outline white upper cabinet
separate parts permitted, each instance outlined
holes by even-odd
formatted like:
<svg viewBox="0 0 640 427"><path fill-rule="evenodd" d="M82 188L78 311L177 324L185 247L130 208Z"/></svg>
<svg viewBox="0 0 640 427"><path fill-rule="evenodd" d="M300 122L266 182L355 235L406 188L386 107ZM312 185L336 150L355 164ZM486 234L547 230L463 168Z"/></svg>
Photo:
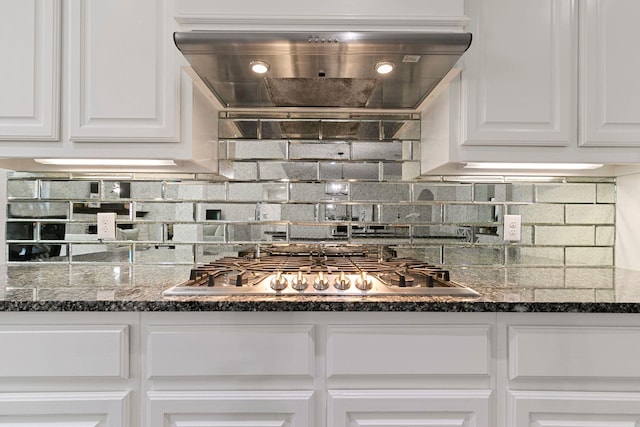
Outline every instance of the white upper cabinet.
<svg viewBox="0 0 640 427"><path fill-rule="evenodd" d="M539 0L465 0L466 12L471 21L466 29L474 35L471 47L464 55L461 75L446 91L423 111L422 154L422 173L460 173L459 162L523 162L640 163L640 106L640 56L636 54L636 24L640 19L640 2L629 0ZM615 169L610 167L594 170L594 174L615 174Z"/></svg>
<svg viewBox="0 0 640 427"><path fill-rule="evenodd" d="M82 1L71 0L69 6L69 138L74 141L176 141L178 137L178 87L179 77L176 72L177 51L172 41L173 21L167 1L143 0Z"/></svg>
<svg viewBox="0 0 640 427"><path fill-rule="evenodd" d="M574 37L576 26L573 1L559 0L467 0L467 13L472 18L468 29L473 35L472 45L464 57L464 67L462 83L462 145L566 145L575 137L574 116L575 82Z"/></svg>
<svg viewBox="0 0 640 427"><path fill-rule="evenodd" d="M0 133L0 140L19 140L30 139L57 140L59 136L60 110L59 94L60 90L61 7L60 0L19 0L1 0L0 5L0 51L3 59L0 68Z"/></svg>
<svg viewBox="0 0 640 427"><path fill-rule="evenodd" d="M617 146L640 147L640 56L637 49L637 24L640 17L640 3L636 0L585 0L580 3L580 107L580 145L608 147Z"/></svg>

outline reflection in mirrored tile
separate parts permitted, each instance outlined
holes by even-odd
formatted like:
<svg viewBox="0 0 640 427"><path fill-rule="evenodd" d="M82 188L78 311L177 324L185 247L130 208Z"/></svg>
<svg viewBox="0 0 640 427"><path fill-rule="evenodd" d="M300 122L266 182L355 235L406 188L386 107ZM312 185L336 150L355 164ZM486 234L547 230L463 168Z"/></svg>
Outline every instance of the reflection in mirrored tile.
<svg viewBox="0 0 640 427"><path fill-rule="evenodd" d="M401 142L355 142L352 144L353 152L353 160L385 160L389 161L412 160L409 158L405 158L405 143ZM406 144L409 145L408 141Z"/></svg>
<svg viewBox="0 0 640 427"><path fill-rule="evenodd" d="M38 181L34 180L8 180L7 185L7 196L9 199L14 198L23 198L34 199L38 197Z"/></svg>
<svg viewBox="0 0 640 427"><path fill-rule="evenodd" d="M376 162L362 163L332 163L322 162L320 165L320 180L341 180L346 179L353 180L357 180L380 181L380 164Z"/></svg>
<svg viewBox="0 0 640 427"><path fill-rule="evenodd" d="M168 221L189 222L194 221L194 204L181 202L177 203L165 202L135 202L135 208L136 214L141 213L145 213L142 217L144 221Z"/></svg>
<svg viewBox="0 0 640 427"><path fill-rule="evenodd" d="M254 139L258 138L258 125L259 121L256 119L234 119L218 118L218 137L221 139L236 139L241 138L250 139Z"/></svg>
<svg viewBox="0 0 640 427"><path fill-rule="evenodd" d="M73 215L73 219L76 221L87 221L92 220L94 223L96 220L96 214L99 212L115 212L117 215L117 220L121 220L130 218L131 208L131 203L95 202L90 202L86 203L73 203L72 207Z"/></svg>
<svg viewBox="0 0 640 427"><path fill-rule="evenodd" d="M299 221L305 222L306 221L315 221L317 216L317 205L313 204L285 204L281 206L281 218L290 221L294 222Z"/></svg>
<svg viewBox="0 0 640 427"><path fill-rule="evenodd" d="M350 148L348 143L340 142L333 143L329 142L325 143L317 142L291 142L289 148L289 159L316 159L320 160L324 159L343 160L350 160Z"/></svg>
<svg viewBox="0 0 640 427"><path fill-rule="evenodd" d="M299 242L303 242L316 243L335 239L346 240L347 234L346 226L318 225L298 225L291 225L290 230L290 240L292 243Z"/></svg>
<svg viewBox="0 0 640 427"><path fill-rule="evenodd" d="M460 184L456 185L448 184L428 184L416 183L414 186L414 200L421 201L428 201L432 200L441 201L472 201L472 184Z"/></svg>
<svg viewBox="0 0 640 427"><path fill-rule="evenodd" d="M471 205L459 204L445 204L445 222L448 223L471 224L484 224L498 222L501 206L480 204Z"/></svg>
<svg viewBox="0 0 640 427"><path fill-rule="evenodd" d="M218 162L220 176L221 175L229 179L240 180L256 180L258 176L257 162L245 161L247 162L242 162L224 161L222 160Z"/></svg>
<svg viewBox="0 0 640 427"><path fill-rule="evenodd" d="M249 160L254 159L286 159L287 153L287 142L275 140L274 141L264 140L241 140L239 141L228 141L227 146L227 155L230 160L241 160L245 159Z"/></svg>
<svg viewBox="0 0 640 427"><path fill-rule="evenodd" d="M59 218L61 219L68 218L69 204L66 202L40 202L35 201L31 202L9 202L7 205L8 218Z"/></svg>
<svg viewBox="0 0 640 427"><path fill-rule="evenodd" d="M166 184L165 197L166 199L187 200L211 200L224 201L226 197L226 188L224 183L174 183L170 182Z"/></svg>
<svg viewBox="0 0 640 427"><path fill-rule="evenodd" d="M193 245L189 244L172 244L170 245L165 245L143 246L136 245L134 254L134 262L137 264L193 264L195 258Z"/></svg>
<svg viewBox="0 0 640 427"><path fill-rule="evenodd" d="M206 203L206 204L197 204L197 215L196 219L198 222L209 221L254 221L257 217L256 203Z"/></svg>
<svg viewBox="0 0 640 427"><path fill-rule="evenodd" d="M278 241L282 242L287 240L287 224L228 224L227 227L228 241L238 243L243 242L274 241Z"/></svg>
<svg viewBox="0 0 640 427"><path fill-rule="evenodd" d="M410 185L405 183L351 183L351 189L352 193L351 198L355 201L404 201L409 200L410 189Z"/></svg>
<svg viewBox="0 0 640 427"><path fill-rule="evenodd" d="M410 226L390 225L384 226L374 226L364 227L352 226L351 235L351 242L356 243L392 244L402 243L408 239L410 235Z"/></svg>
<svg viewBox="0 0 640 427"><path fill-rule="evenodd" d="M420 140L420 120L386 120L382 122L383 130L383 138L386 140L394 139L401 140Z"/></svg>
<svg viewBox="0 0 640 427"><path fill-rule="evenodd" d="M98 183L89 181L42 181L40 192L43 199L84 199L94 198L90 195L94 194L96 198L98 194Z"/></svg>
<svg viewBox="0 0 640 427"><path fill-rule="evenodd" d="M196 247L196 263L204 263L213 261L225 257L237 257L239 253L242 249L244 245L220 244L203 244Z"/></svg>
<svg viewBox="0 0 640 427"><path fill-rule="evenodd" d="M510 201L512 197L511 184L478 183L473 185L473 194L474 192L473 200L482 202L489 201Z"/></svg>
<svg viewBox="0 0 640 427"><path fill-rule="evenodd" d="M332 183L293 183L289 185L291 188L290 197L292 201L303 201L307 202L322 201L334 201L347 200L348 198L349 183L340 183L337 186L333 186Z"/></svg>
<svg viewBox="0 0 640 427"><path fill-rule="evenodd" d="M316 180L318 175L317 168L317 164L314 162L293 162L287 161L283 162L271 161L262 161L258 163L260 180Z"/></svg>
<svg viewBox="0 0 640 427"><path fill-rule="evenodd" d="M407 223L442 223L442 205L438 204L426 204L422 205L412 204L383 204L381 212L382 213L381 220L384 223L392 223L396 222Z"/></svg>

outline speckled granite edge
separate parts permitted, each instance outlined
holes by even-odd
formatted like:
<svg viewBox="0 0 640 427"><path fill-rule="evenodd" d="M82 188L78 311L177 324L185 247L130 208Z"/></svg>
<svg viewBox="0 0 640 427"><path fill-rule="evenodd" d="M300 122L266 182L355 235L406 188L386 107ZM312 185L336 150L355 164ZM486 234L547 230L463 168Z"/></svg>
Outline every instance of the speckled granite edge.
<svg viewBox="0 0 640 427"><path fill-rule="evenodd" d="M310 311L323 312L510 312L581 313L640 313L640 303L581 303L577 302L555 303L533 302L427 302L341 301L286 301L280 300L258 301L235 301L44 301L40 302L28 301L0 301L0 312L30 312L41 311L74 312L180 312L216 311L257 312L306 312Z"/></svg>

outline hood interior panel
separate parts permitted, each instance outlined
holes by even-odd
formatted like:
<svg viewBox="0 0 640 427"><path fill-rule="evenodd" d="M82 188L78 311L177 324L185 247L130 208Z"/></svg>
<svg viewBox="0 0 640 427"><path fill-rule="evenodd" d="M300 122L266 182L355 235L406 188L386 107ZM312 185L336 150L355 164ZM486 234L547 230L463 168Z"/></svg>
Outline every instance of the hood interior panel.
<svg viewBox="0 0 640 427"><path fill-rule="evenodd" d="M317 33L299 32L285 33L193 31L174 33L175 44L203 81L226 108L310 107L315 108L416 109L422 101L451 69L470 45L471 37L470 33L416 33L360 32ZM268 71L262 75L253 74L249 66L255 60L268 64ZM391 73L384 75L377 74L375 68L379 62L392 62L395 67Z"/></svg>

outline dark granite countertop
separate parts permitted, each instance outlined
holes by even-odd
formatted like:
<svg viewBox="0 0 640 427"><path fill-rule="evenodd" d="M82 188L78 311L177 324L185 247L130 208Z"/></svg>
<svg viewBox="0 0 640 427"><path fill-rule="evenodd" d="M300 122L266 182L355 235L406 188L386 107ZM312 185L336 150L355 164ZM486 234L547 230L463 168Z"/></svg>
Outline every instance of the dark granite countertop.
<svg viewBox="0 0 640 427"><path fill-rule="evenodd" d="M481 294L479 298L384 296L350 297L335 296L209 297L162 297L162 291L186 279L191 265L82 265L29 263L1 267L0 298L0 311L343 311L476 312L568 312L603 313L640 313L640 271L617 269L589 269L567 272L560 268L533 269L481 268L451 270L452 279L473 288Z"/></svg>

